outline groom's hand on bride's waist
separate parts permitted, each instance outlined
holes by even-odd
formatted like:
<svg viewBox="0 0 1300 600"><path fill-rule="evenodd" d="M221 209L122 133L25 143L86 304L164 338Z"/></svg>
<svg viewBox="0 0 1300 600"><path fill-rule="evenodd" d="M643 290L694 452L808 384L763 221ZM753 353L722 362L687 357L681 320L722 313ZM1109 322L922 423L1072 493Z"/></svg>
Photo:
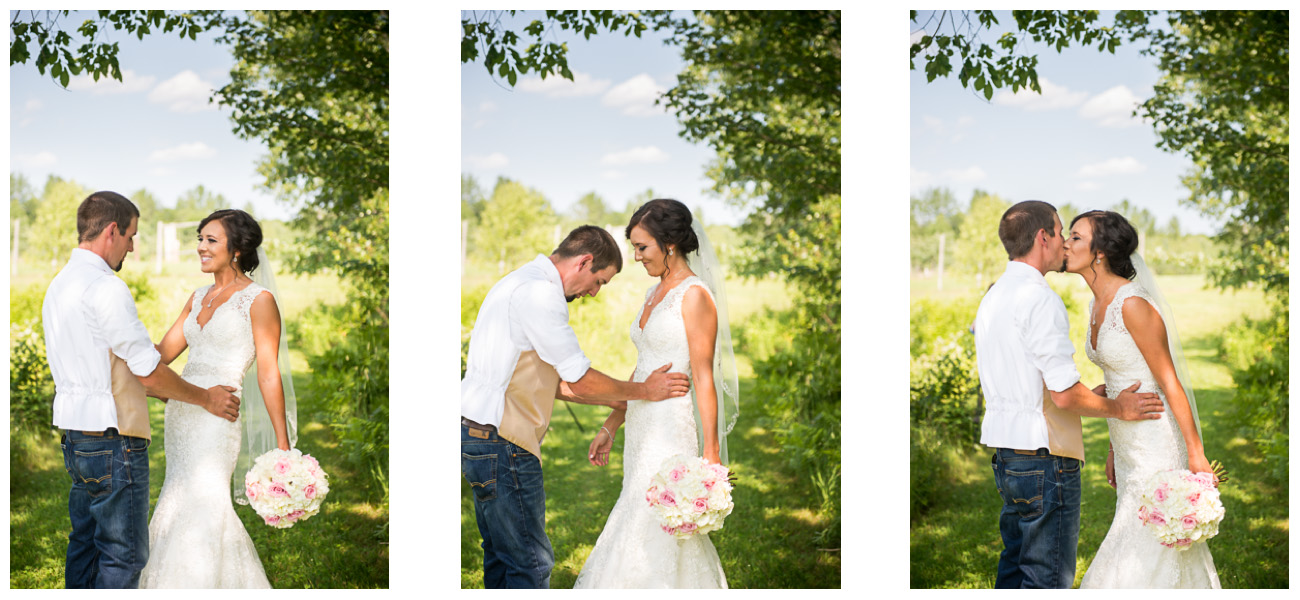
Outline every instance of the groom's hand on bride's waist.
<svg viewBox="0 0 1300 600"><path fill-rule="evenodd" d="M204 406L207 411L214 415L232 422L236 421L239 415L240 399L231 393L238 388L219 385L207 389L207 401Z"/></svg>
<svg viewBox="0 0 1300 600"><path fill-rule="evenodd" d="M670 373L666 371L672 366L670 362L656 370L643 382L646 390L645 399L651 401L657 401L686 395L690 389L689 377L683 373Z"/></svg>
<svg viewBox="0 0 1300 600"><path fill-rule="evenodd" d="M1136 382L1121 392L1115 400L1119 405L1120 413L1118 418L1129 421L1159 419L1165 407L1158 394L1147 392L1139 393L1135 391L1141 384Z"/></svg>

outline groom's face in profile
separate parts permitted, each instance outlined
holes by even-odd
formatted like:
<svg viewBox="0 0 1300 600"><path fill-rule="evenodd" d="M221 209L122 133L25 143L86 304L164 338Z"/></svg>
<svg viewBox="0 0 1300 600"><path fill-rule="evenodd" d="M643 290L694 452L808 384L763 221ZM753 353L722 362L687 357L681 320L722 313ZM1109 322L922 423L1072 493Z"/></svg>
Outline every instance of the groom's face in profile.
<svg viewBox="0 0 1300 600"><path fill-rule="evenodd" d="M583 266L578 271L571 281L565 282L566 301L571 302L580 297L589 295L595 297L601 288L610 281L617 272L615 266L611 265L599 271L592 271L589 267Z"/></svg>
<svg viewBox="0 0 1300 600"><path fill-rule="evenodd" d="M116 271L120 271L122 267L126 255L133 250L133 239L137 232L138 222L138 217L133 217L129 226L125 231L117 231L109 250L109 265Z"/></svg>
<svg viewBox="0 0 1300 600"><path fill-rule="evenodd" d="M1054 215L1054 236L1047 238L1047 248L1050 259L1046 264L1053 265L1059 265L1059 268L1055 270L1061 272L1066 272L1066 261L1065 240L1062 229L1062 225L1059 215Z"/></svg>

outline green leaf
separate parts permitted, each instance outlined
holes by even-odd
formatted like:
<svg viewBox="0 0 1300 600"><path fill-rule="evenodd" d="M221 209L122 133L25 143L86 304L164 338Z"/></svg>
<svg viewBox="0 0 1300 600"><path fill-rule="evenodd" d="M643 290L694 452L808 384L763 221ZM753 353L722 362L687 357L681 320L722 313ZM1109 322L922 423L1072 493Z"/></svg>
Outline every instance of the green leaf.
<svg viewBox="0 0 1300 600"><path fill-rule="evenodd" d="M507 75L508 82L512 87L516 84L517 78L517 74L515 71L511 70Z"/></svg>

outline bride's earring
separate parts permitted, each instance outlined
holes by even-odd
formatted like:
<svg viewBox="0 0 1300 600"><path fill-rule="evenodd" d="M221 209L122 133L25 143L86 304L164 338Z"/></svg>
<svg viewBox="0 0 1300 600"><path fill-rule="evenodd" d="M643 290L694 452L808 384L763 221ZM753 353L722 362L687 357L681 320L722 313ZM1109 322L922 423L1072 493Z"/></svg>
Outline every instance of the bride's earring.
<svg viewBox="0 0 1300 600"><path fill-rule="evenodd" d="M670 248L669 250L669 254L670 256L673 255L673 248Z"/></svg>

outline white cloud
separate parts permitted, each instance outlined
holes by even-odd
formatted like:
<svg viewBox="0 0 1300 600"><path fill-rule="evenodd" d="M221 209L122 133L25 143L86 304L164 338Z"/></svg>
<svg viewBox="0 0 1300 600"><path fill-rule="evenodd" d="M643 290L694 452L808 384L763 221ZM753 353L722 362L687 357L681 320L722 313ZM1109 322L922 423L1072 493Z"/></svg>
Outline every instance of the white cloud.
<svg viewBox="0 0 1300 600"><path fill-rule="evenodd" d="M152 152L149 158L150 162L171 162L211 158L216 155L216 151L202 142L192 142Z"/></svg>
<svg viewBox="0 0 1300 600"><path fill-rule="evenodd" d="M122 78L120 82L108 75L102 75L97 82L90 74L79 75L70 78L68 90L73 91L88 91L94 95L99 95L143 92L152 87L157 79L153 76L142 76L129 69L121 70Z"/></svg>
<svg viewBox="0 0 1300 600"><path fill-rule="evenodd" d="M163 167L156 167L149 170L148 173L150 176L157 177L166 177L171 176L174 172L174 170L169 168Z"/></svg>
<svg viewBox="0 0 1300 600"><path fill-rule="evenodd" d="M509 164L509 160L505 154L495 152L485 156L479 155L468 155L463 158L465 165L472 169L481 170L490 170L503 168Z"/></svg>
<svg viewBox="0 0 1300 600"><path fill-rule="evenodd" d="M34 111L39 110L43 107L43 103L38 99L33 98L29 100L25 103L24 108L28 111Z"/></svg>
<svg viewBox="0 0 1300 600"><path fill-rule="evenodd" d="M490 101L484 101L479 105L478 109L480 113L488 113L495 112L498 107L494 102Z"/></svg>
<svg viewBox="0 0 1300 600"><path fill-rule="evenodd" d="M925 130L934 132L936 134L943 134L944 130L943 123L940 118L927 115L922 115L922 123L925 129Z"/></svg>
<svg viewBox="0 0 1300 600"><path fill-rule="evenodd" d="M623 178L625 175L625 173L620 171L614 170L606 170L601 172L602 178L608 180L615 180Z"/></svg>
<svg viewBox="0 0 1300 600"><path fill-rule="evenodd" d="M654 146L632 148L624 151L608 154L602 157L600 164L605 165L616 166L664 162L669 159L669 155L661 150Z"/></svg>
<svg viewBox="0 0 1300 600"><path fill-rule="evenodd" d="M519 80L517 88L522 91L534 93L540 93L553 98L588 96L603 93L610 85L612 81L604 79L595 79L589 74L575 71L573 81L568 80L557 74L550 75L544 80L537 76L530 76Z"/></svg>
<svg viewBox="0 0 1300 600"><path fill-rule="evenodd" d="M1054 84L1045 78L1040 78L1039 82L1042 94L1023 88L1018 92L1013 93L1008 90L999 91L993 98L993 103L1006 106L1018 107L1033 111L1040 110L1049 110L1073 107L1083 102L1087 96L1087 92L1072 92L1068 88Z"/></svg>
<svg viewBox="0 0 1300 600"><path fill-rule="evenodd" d="M667 90L660 86L648 75L642 73L620 84L607 92L602 98L602 105L621 109L622 114L632 116L652 116L665 114L665 107L655 105L655 101Z"/></svg>
<svg viewBox="0 0 1300 600"><path fill-rule="evenodd" d="M1142 101L1125 86L1121 85L1109 89L1088 100L1078 111L1081 117L1098 121L1102 127L1126 127L1140 124L1141 120L1132 115L1134 108Z"/></svg>
<svg viewBox="0 0 1300 600"><path fill-rule="evenodd" d="M1076 174L1077 177L1092 178L1123 174L1132 174L1144 172L1147 167L1131 156L1121 158L1112 158L1100 163L1082 166Z"/></svg>
<svg viewBox="0 0 1300 600"><path fill-rule="evenodd" d="M14 162L21 167L30 169L45 168L52 166L58 162L56 157L52 152L46 151L42 151L35 154L19 154L12 157Z"/></svg>
<svg viewBox="0 0 1300 600"><path fill-rule="evenodd" d="M185 70L168 80L160 84L148 94L148 100L155 103L166 105L169 111L186 113L217 109L215 103L209 103L209 98L215 87L209 82L201 80L197 74L189 70Z"/></svg>
<svg viewBox="0 0 1300 600"><path fill-rule="evenodd" d="M1080 191L1094 191L1100 189L1101 185L1095 182L1091 181L1084 181L1076 184L1076 189Z"/></svg>

